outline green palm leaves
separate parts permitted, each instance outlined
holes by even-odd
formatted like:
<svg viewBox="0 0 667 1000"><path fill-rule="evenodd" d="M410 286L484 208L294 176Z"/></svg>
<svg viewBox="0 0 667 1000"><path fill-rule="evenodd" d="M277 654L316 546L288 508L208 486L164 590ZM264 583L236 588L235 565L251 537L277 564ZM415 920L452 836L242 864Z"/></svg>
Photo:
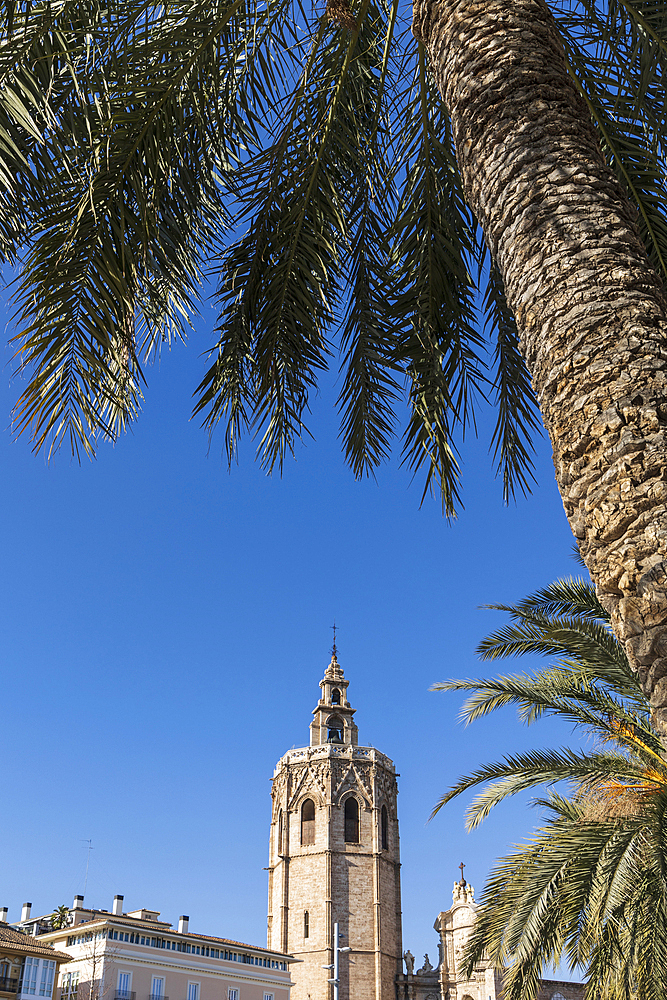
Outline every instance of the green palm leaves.
<svg viewBox="0 0 667 1000"><path fill-rule="evenodd" d="M57 907L51 916L50 920L51 926L55 929L60 929L68 926L70 921L70 908L63 904Z"/></svg>
<svg viewBox="0 0 667 1000"><path fill-rule="evenodd" d="M532 674L505 675L494 680L454 681L435 686L440 690L463 690L472 692L461 713L468 723L503 706L515 705L526 724L548 714L566 718L594 739L590 749L535 750L487 765L464 777L441 799L435 811L457 794L481 784L487 785L469 807L468 825L475 826L503 798L529 788L567 782L572 792L569 797L554 789L537 801L546 819L529 842L498 862L485 887L478 919L466 953L469 968L486 952L495 964L507 966L503 995L511 1000L525 1000L535 995L543 966L563 957L586 970L587 997L603 1000L658 1000L667 990L667 890L666 867L667 771L663 748L649 722L649 707L618 643L609 632L607 617L590 584L572 579L559 581L514 606L493 605L509 614L511 622L486 638L478 649L485 660L534 653L554 659L551 665Z"/></svg>
<svg viewBox="0 0 667 1000"><path fill-rule="evenodd" d="M334 0L312 9L295 0L203 0L157 4L142 0L60 0L59 4L23 0L2 5L0 60L0 250L20 267L15 287L17 359L26 382L15 410L16 430L30 435L36 448L53 449L66 440L74 453L94 453L98 436L115 438L139 412L145 363L191 324L207 269L216 275L219 313L209 369L195 392L194 410L211 434L220 426L231 461L244 434L256 435L265 468L279 468L307 430L309 400L324 369L340 367L338 402L343 450L355 476L372 475L402 434L402 461L440 494L449 513L459 505L458 447L484 397L499 409L491 448L508 496L531 485L531 440L538 427L534 398L500 280L462 195L446 110L434 87L426 54L409 32L410 9L393 0ZM570 63L612 163L637 208L639 225L656 267L664 272L667 258L663 172L665 118L661 87L667 2L553 1Z"/></svg>

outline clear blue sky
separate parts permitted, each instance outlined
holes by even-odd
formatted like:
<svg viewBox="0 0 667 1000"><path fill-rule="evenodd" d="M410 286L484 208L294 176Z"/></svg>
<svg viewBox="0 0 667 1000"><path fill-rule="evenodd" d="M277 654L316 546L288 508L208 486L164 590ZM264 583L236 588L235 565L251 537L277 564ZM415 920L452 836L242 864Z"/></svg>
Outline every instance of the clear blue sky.
<svg viewBox="0 0 667 1000"><path fill-rule="evenodd" d="M477 833L465 833L463 801L454 802L427 825L432 804L459 774L486 760L517 748L570 740L569 730L552 722L524 730L510 713L464 729L456 722L461 697L428 692L438 679L489 672L474 656L475 645L502 617L477 606L515 599L563 574L578 572L546 442L538 454L539 484L532 497L506 509L487 454L487 441L467 441L464 452L464 510L454 524L443 519L436 501L419 506L421 490L396 463L380 471L377 482L356 483L340 457L331 385L314 400L311 426L316 438L287 464L283 478L264 476L248 446L230 475L215 443L208 457L206 437L189 415L207 341L201 332L150 371L143 415L132 433L81 467L62 452L50 465L10 437L8 413L17 388L8 388L9 364L3 376L1 632L4 786L0 847L0 901L16 921L23 901L34 902L33 914L50 911L84 890L87 838L93 840L85 902L109 909L115 893L124 894L126 908L155 907L170 922L187 912L192 930L263 944L265 939L270 776L283 751L308 742L308 726L329 655L333 617L340 626L339 652L362 741L393 757L399 777L405 949L435 958L434 918L449 906L459 861L479 893L492 860L532 830L538 818L523 799L496 811Z"/></svg>

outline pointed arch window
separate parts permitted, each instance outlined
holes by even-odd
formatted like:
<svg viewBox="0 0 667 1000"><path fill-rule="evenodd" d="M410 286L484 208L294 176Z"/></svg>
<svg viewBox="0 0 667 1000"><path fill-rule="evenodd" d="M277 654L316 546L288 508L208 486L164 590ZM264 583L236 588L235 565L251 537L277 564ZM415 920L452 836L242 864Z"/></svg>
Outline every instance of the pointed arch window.
<svg viewBox="0 0 667 1000"><path fill-rule="evenodd" d="M388 850L389 846L389 833L388 812L386 806L383 804L381 811L381 850Z"/></svg>
<svg viewBox="0 0 667 1000"><path fill-rule="evenodd" d="M359 808L357 799L352 796L346 800L344 808L344 816L345 838L345 843L359 843Z"/></svg>
<svg viewBox="0 0 667 1000"><path fill-rule="evenodd" d="M331 698L332 704L337 705L341 704L341 699L340 690L337 688L333 688Z"/></svg>
<svg viewBox="0 0 667 1000"><path fill-rule="evenodd" d="M313 845L315 842L315 806L312 799L306 799L303 803L301 809L301 846Z"/></svg>

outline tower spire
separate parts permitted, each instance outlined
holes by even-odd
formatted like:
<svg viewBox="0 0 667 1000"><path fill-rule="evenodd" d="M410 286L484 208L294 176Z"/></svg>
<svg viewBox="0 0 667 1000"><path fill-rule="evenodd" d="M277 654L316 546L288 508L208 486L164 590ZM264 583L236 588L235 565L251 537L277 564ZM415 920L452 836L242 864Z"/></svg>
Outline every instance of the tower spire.
<svg viewBox="0 0 667 1000"><path fill-rule="evenodd" d="M310 742L311 746L321 745L327 743L336 743L356 746L358 742L357 727L353 718L355 711L351 706L347 698L348 681L337 659L337 649L335 638L331 658L320 683L321 695L316 707L313 712L314 717L310 727L311 733ZM337 629L335 625L331 627Z"/></svg>

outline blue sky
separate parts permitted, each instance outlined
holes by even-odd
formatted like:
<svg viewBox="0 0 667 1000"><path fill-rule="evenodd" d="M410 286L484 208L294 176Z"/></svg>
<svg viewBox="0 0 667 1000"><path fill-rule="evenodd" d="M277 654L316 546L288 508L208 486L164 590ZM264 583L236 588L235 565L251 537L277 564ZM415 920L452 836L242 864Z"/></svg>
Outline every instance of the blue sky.
<svg viewBox="0 0 667 1000"><path fill-rule="evenodd" d="M192 930L260 944L265 942L267 844L272 770L284 750L307 744L309 722L329 656L333 618L339 624L339 650L362 743L370 743L393 758L399 774L405 948L435 958L434 918L449 905L459 862L479 893L492 860L531 831L538 819L524 798L502 807L475 833L464 832L464 800L453 803L427 824L435 799L463 772L495 756L539 743L556 745L571 738L567 727L548 721L526 731L509 712L464 729L456 720L461 697L428 692L437 680L488 673L473 655L479 639L503 620L479 604L514 600L559 576L577 572L547 444L539 445L537 486L533 496L506 508L487 453L487 440L465 442L463 513L449 524L434 500L419 507L421 488L394 461L374 481L355 482L340 456L332 383L313 400L311 428L316 438L287 463L283 477L265 477L248 446L230 475L215 440L208 456L206 436L189 417L193 390L203 370L204 335L196 334L187 349L179 345L150 371L143 416L129 435L80 467L63 452L49 465L9 432L9 412L17 387L8 387L10 366L4 368L0 446L3 471L0 645L3 670L4 819L0 829L0 901L16 921L23 901L33 902L33 913L48 912L84 890L88 838L92 843L85 902L109 909L115 893L125 894L125 908L154 907L170 922L188 913Z"/></svg>

